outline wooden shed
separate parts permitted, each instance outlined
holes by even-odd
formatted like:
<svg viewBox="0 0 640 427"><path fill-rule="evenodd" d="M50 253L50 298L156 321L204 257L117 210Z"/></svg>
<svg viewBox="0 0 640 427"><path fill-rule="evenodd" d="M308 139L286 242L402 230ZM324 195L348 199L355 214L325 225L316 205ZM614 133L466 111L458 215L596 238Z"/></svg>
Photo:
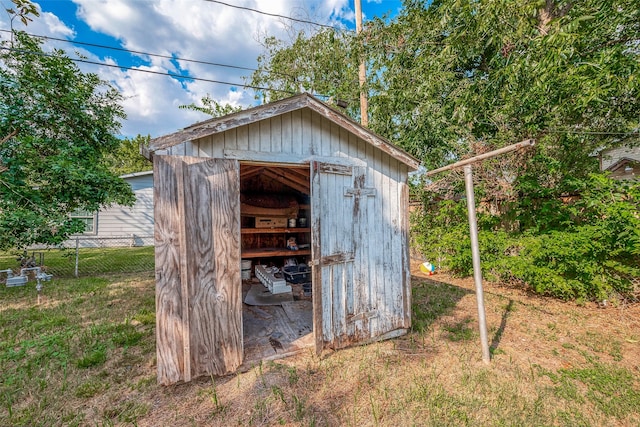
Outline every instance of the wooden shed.
<svg viewBox="0 0 640 427"><path fill-rule="evenodd" d="M197 124L175 133L153 139L142 151L154 163L154 200L156 276L157 366L159 384L170 384L204 375L222 375L236 371L244 364L291 354L309 346L317 352L399 336L408 330L411 318L408 234L408 173L418 168L418 160L312 96L303 94ZM262 292L256 297L271 301L267 306L246 303L259 278ZM309 272L303 291L297 293L297 279L308 275L291 271ZM281 299L285 315L272 311ZM256 350L259 343L271 345L269 349ZM268 280L279 282L266 287Z"/></svg>

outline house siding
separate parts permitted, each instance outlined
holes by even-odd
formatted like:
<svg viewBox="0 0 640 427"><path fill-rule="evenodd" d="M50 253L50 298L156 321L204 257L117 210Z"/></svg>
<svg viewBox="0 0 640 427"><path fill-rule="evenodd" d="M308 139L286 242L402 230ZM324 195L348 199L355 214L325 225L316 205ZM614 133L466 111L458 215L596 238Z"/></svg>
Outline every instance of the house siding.
<svg viewBox="0 0 640 427"><path fill-rule="evenodd" d="M606 170L617 162L622 158L628 158L640 161L640 147L617 147L619 148L608 149L603 151L600 155L600 166L601 170Z"/></svg>

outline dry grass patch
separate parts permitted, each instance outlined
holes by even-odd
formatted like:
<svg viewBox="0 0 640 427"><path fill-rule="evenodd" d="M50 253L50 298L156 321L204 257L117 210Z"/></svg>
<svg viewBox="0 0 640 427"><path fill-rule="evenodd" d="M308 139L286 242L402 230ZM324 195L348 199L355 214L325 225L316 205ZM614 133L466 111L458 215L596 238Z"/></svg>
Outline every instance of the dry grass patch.
<svg viewBox="0 0 640 427"><path fill-rule="evenodd" d="M439 275L424 278L416 269L413 278L414 330L398 339L316 355L311 351L287 359L259 364L248 371L221 378L199 378L190 383L161 388L155 382L154 279L142 276L55 281L45 287L45 304L34 306L34 288L0 288L0 401L0 425L50 425L227 426L232 425L377 426L543 425L640 426L639 306L614 307L578 306L530 295L521 290L485 283L487 320L493 358L489 367L482 364L472 282Z"/></svg>

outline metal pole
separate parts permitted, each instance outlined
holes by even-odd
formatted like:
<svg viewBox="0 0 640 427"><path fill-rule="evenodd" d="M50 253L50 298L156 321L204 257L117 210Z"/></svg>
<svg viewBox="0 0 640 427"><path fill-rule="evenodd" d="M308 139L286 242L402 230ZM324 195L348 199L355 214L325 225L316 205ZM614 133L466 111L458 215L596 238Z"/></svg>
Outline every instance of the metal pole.
<svg viewBox="0 0 640 427"><path fill-rule="evenodd" d="M490 362L490 355L486 322L482 281L482 274L481 270L476 213L473 183L472 165L464 165L465 184L470 231L472 258L478 310L478 316L483 362L487 364Z"/></svg>
<svg viewBox="0 0 640 427"><path fill-rule="evenodd" d="M78 277L79 257L79 237L76 237L76 244L75 268L74 276L77 278Z"/></svg>
<svg viewBox="0 0 640 427"><path fill-rule="evenodd" d="M489 158L512 151L516 150L520 148L528 146L532 146L535 144L535 140L531 139L527 139L517 143L486 153L472 157L468 159L462 160L452 164L436 169L427 172L425 176L430 176L434 174L470 164Z"/></svg>

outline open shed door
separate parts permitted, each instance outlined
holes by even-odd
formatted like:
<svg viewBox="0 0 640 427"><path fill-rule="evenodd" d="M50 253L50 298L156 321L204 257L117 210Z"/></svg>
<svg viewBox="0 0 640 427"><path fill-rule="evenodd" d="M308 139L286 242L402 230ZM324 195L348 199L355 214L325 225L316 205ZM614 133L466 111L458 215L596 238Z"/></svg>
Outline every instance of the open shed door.
<svg viewBox="0 0 640 427"><path fill-rule="evenodd" d="M236 370L243 360L242 304L240 262L239 163L235 160L194 158L156 155L154 159L154 198L156 289L157 371L159 384L171 384L205 374L222 375Z"/></svg>
<svg viewBox="0 0 640 427"><path fill-rule="evenodd" d="M367 198L376 196L375 189L365 187L366 167L334 165L312 161L311 168L312 233L312 257L313 275L314 329L316 341L316 350L318 354L324 347L339 348L371 339L371 331L369 320L377 315L377 310L373 307L371 283L367 280L368 264L362 253L363 246L366 242Z"/></svg>

